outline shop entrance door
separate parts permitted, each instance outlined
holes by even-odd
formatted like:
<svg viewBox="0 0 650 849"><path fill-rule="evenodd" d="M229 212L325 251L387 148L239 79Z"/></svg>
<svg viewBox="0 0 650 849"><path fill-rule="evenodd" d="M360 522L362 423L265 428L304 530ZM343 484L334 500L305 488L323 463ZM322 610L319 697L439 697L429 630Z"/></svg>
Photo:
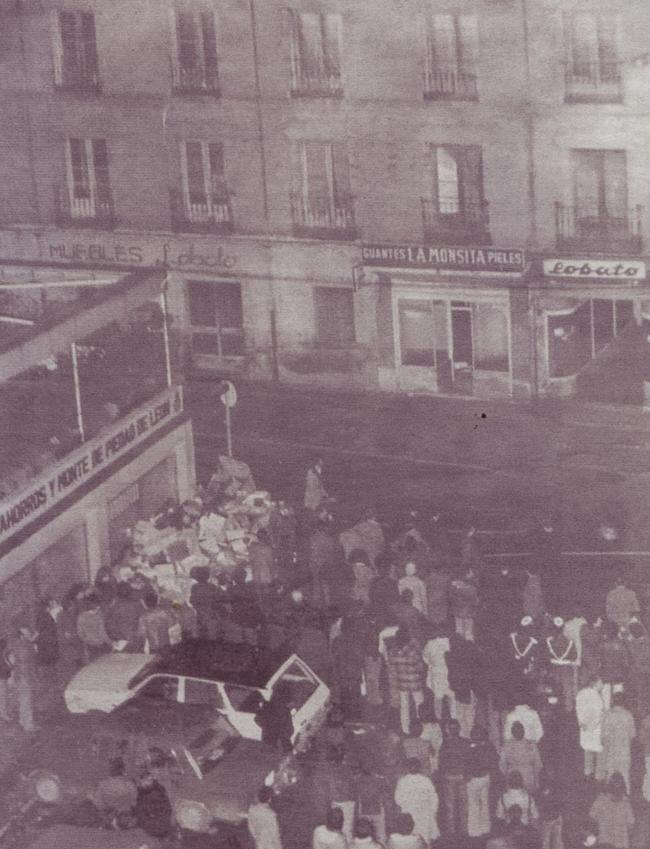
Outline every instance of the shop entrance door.
<svg viewBox="0 0 650 849"><path fill-rule="evenodd" d="M472 310L470 302L452 301L451 306L452 361L453 368L452 373L454 391L464 394L472 394L472 376L474 361L474 351L472 331Z"/></svg>

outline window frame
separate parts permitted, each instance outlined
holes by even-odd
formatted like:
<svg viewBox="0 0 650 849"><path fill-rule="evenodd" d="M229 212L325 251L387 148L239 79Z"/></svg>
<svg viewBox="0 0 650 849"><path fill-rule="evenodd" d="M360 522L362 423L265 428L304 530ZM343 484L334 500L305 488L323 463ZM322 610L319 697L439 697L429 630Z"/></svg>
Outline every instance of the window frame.
<svg viewBox="0 0 650 849"><path fill-rule="evenodd" d="M195 354L212 356L221 359L242 359L245 355L245 324L243 291L242 284L238 281L220 279L214 280L207 280L203 278L191 278L186 280L188 303L188 308L192 337L215 337L217 348L217 353L195 352ZM226 326L219 320L218 291L226 291L226 287L237 287L239 295L238 302L238 307L241 317L241 326ZM202 287L212 301L214 324L195 324L192 317L191 294L193 286L198 289L198 285ZM224 351L227 346L228 340L235 340L236 345L241 348L241 353L228 353Z"/></svg>
<svg viewBox="0 0 650 849"><path fill-rule="evenodd" d="M354 289L342 286L314 286L313 291L315 335L318 346L321 350L343 350L353 348L357 343L357 334ZM347 302L346 310L349 304L350 312L348 326L342 329L352 332L348 338L341 338L348 335L337 331L337 334L329 334L330 340L327 332L322 332L323 326L327 327L326 318L331 315L332 303L327 305L318 299L327 300L327 296L339 297L344 295ZM336 315L338 319L342 314L341 307L344 299L336 307ZM336 327L341 327L339 322ZM337 336L334 341L333 336Z"/></svg>

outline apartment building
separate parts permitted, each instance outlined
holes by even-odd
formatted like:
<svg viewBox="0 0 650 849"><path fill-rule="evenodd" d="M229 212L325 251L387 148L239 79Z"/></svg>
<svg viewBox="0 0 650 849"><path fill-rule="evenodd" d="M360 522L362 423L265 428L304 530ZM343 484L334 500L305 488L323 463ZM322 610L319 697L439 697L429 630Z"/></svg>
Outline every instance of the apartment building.
<svg viewBox="0 0 650 849"><path fill-rule="evenodd" d="M171 272L170 306L195 368L302 383L495 397L579 395L597 400L641 399L645 372L646 212L650 198L645 153L650 125L650 69L647 64L650 11L641 1L603 0L399 0L380 4L365 0L294 0L287 6L268 0L14 0L3 4L0 52L0 261L53 262L77 268L136 268L162 266ZM626 372L626 381L604 379L618 371ZM613 382L622 398L610 397Z"/></svg>

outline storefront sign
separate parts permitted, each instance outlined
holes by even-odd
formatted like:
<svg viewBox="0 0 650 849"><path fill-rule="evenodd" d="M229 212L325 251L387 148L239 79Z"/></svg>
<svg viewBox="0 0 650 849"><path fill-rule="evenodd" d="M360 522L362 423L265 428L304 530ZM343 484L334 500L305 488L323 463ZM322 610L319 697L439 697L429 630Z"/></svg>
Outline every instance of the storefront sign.
<svg viewBox="0 0 650 849"><path fill-rule="evenodd" d="M151 267L162 266L186 271L212 269L224 271L234 268L238 261L237 256L228 252L223 246L192 242L150 242L138 244L130 242L66 241L49 241L46 247L47 259L57 262L122 265L126 267Z"/></svg>
<svg viewBox="0 0 650 849"><path fill-rule="evenodd" d="M116 423L112 431L88 442L48 471L47 475L35 481L19 495L0 502L0 541L3 541L46 512L96 475L108 468L124 454L179 415L183 407L182 387L174 387L160 394L148 404Z"/></svg>
<svg viewBox="0 0 650 849"><path fill-rule="evenodd" d="M523 250L486 247L469 247L376 245L362 245L362 260L364 265L379 267L428 269L450 271L490 272L506 273L520 273L524 271L525 258Z"/></svg>
<svg viewBox="0 0 650 849"><path fill-rule="evenodd" d="M543 261L543 272L545 276L561 278L599 278L625 280L643 280L646 276L646 267L644 262L623 260L597 260L575 259L548 259Z"/></svg>

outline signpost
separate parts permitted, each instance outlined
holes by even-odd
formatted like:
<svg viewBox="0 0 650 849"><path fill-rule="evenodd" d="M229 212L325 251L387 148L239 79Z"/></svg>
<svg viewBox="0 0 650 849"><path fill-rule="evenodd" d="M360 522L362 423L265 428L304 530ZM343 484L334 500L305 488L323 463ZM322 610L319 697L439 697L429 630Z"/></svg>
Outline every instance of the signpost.
<svg viewBox="0 0 650 849"><path fill-rule="evenodd" d="M222 380L220 388L220 397L221 401L225 407L225 414L227 442L227 452L229 457L233 457L232 448L231 409L237 402L237 393L234 385L229 380Z"/></svg>

